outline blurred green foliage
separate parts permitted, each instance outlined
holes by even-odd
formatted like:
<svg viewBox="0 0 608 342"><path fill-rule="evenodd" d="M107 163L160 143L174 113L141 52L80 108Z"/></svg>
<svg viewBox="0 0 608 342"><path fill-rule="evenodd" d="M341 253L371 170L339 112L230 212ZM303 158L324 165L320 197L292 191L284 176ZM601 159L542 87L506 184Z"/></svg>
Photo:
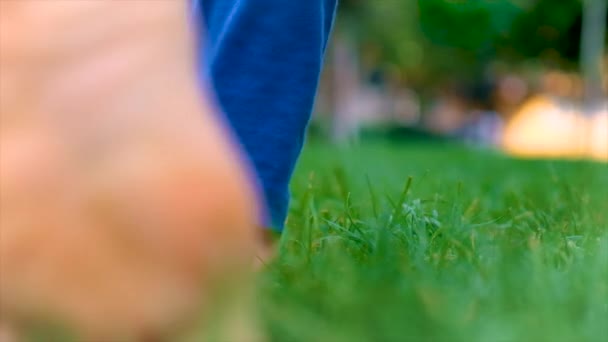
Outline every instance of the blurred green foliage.
<svg viewBox="0 0 608 342"><path fill-rule="evenodd" d="M355 43L365 65L387 69L390 73L403 76L417 84L440 83L448 77L481 77L491 63L501 62L512 67L522 67L533 63L569 69L575 68L579 53L582 10L581 0L391 0L375 1L353 0L342 0L338 25L338 39L349 39Z"/></svg>

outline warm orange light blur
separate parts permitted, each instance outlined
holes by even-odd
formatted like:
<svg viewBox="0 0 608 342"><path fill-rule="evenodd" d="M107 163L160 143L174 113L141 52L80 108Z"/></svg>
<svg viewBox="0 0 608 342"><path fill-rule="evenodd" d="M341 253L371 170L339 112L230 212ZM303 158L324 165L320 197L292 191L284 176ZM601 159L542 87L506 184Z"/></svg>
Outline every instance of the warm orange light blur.
<svg viewBox="0 0 608 342"><path fill-rule="evenodd" d="M543 95L539 95L526 102L513 116L507 123L503 137L503 146L506 151L514 155L531 157L572 158L589 158L599 160L608 161L608 104L596 112L584 115L579 107L566 103L559 103L558 99L553 99Z"/></svg>

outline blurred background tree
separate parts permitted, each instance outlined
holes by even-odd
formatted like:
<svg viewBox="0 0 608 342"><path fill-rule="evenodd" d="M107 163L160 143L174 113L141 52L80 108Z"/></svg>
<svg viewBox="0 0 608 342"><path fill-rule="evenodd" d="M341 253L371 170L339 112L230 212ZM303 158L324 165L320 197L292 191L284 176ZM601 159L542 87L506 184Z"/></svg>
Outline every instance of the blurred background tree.
<svg viewBox="0 0 608 342"><path fill-rule="evenodd" d="M417 82L432 83L462 75L468 77L482 73L487 64L498 59L513 64L546 63L552 66L574 69L579 55L582 15L581 0L467 0L426 0L410 1L388 0L382 1L342 0L338 29L341 35L346 35L357 44L358 51L368 65L381 65L387 68L395 68Z"/></svg>
<svg viewBox="0 0 608 342"><path fill-rule="evenodd" d="M386 0L379 1L358 0L341 0L339 16L336 25L333 48L329 56L328 72L331 76L324 79L326 90L335 105L326 105L323 111L332 113L334 121L334 135L341 141L356 124L352 123L353 111L367 111L361 104L353 104L352 98L365 99L360 87L380 89L388 98L396 98L395 88L406 88L412 91L419 106L418 117L423 121L442 94L449 93L465 100L467 106L487 110L496 110L495 91L501 77L512 73L523 79L531 90L546 81L541 77L549 70L578 74L582 43L581 38L583 23L583 2L601 2L605 4L606 0ZM595 87L602 82L599 65L602 54L601 49L608 44L605 36L597 32L598 24L604 31L608 25L607 10L595 7L595 18L587 19L596 23L589 46L594 45L589 62L595 76ZM387 106L379 105L375 110L386 111ZM595 97L602 96L602 89Z"/></svg>

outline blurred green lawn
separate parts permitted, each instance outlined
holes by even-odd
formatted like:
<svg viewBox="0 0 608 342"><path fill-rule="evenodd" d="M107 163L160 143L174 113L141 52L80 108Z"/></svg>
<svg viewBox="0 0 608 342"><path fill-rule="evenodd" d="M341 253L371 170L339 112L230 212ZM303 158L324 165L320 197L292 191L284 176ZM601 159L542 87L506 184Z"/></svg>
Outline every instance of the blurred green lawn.
<svg viewBox="0 0 608 342"><path fill-rule="evenodd" d="M259 313L271 341L593 341L608 341L608 165L583 162L515 160L496 153L448 145L365 143L355 148L343 149L312 142L306 149L294 178L292 210L277 260L273 261L260 276L258 294Z"/></svg>

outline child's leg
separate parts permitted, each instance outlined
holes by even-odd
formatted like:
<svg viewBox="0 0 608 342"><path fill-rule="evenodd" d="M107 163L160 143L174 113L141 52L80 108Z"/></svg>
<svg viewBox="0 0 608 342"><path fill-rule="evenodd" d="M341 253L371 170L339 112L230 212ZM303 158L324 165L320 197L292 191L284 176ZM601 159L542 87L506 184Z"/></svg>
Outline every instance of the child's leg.
<svg viewBox="0 0 608 342"><path fill-rule="evenodd" d="M59 1L1 0L0 5L0 208L0 317L17 326L45 317L70 326L94 340L115 340L138 333L163 331L193 310L204 297L204 288L223 270L250 263L255 215L253 195L234 149L209 106L200 99L189 27L187 1Z"/></svg>
<svg viewBox="0 0 608 342"><path fill-rule="evenodd" d="M274 0L195 0L195 10L200 11L208 36L203 65L205 73L210 76L222 108L254 165L263 189L267 212L265 223L280 231L283 227L288 205L288 184L303 143L305 131L312 109L325 49L336 9L336 0L314 0L296 1Z"/></svg>

